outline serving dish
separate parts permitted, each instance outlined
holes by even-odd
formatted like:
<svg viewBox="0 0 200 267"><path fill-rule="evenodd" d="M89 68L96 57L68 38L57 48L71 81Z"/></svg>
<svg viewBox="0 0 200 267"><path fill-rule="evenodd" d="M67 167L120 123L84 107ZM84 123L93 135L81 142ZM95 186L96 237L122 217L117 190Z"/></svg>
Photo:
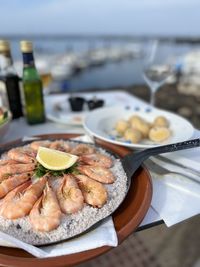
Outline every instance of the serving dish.
<svg viewBox="0 0 200 267"><path fill-rule="evenodd" d="M149 207L151 199L152 192L151 179L148 172L142 166L136 173L125 200L122 204L113 215L114 222L120 244L131 232L135 230L145 215ZM15 264L11 266L28 266L25 264L29 264L38 262L42 266L68 266L79 263L101 254L109 250L109 247L103 247L101 248L92 250L85 252L80 253L73 255L59 257L55 258L45 259L27 259L27 257L32 257L27 253L20 250L8 248L1 248L0 253L2 253L0 263L4 265L6 261L8 264L13 264L15 259ZM116 153L120 156L123 156L129 152L129 150L103 142L100 142L100 144ZM49 138L59 138L57 139L74 137L74 135L46 135L41 137L44 139ZM8 144L5 146L14 146L16 143ZM16 257L11 256L13 253L19 255ZM9 255L10 256L3 255L4 253ZM63 261L64 259L67 265ZM20 261L20 256L22 258ZM17 257L18 259L16 262Z"/></svg>
<svg viewBox="0 0 200 267"><path fill-rule="evenodd" d="M110 143L123 146L134 149L145 149L161 145L165 145L179 142L187 140L192 137L194 130L192 124L185 119L177 115L170 112L158 109L146 107L134 109L127 109L127 107L118 106L114 107L101 108L91 112L86 116L83 124L84 128L89 135L93 136ZM139 143L132 143L123 139L116 134L115 128L116 122L122 119L126 120L133 115L140 116L150 123L158 116L164 116L168 120L170 124L171 136L165 141L161 143L156 143L149 140L145 140Z"/></svg>

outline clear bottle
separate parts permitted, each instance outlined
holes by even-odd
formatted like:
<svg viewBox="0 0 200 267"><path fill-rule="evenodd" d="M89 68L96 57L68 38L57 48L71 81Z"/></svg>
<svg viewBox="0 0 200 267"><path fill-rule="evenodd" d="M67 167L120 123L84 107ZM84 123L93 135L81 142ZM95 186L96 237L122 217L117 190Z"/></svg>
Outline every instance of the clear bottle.
<svg viewBox="0 0 200 267"><path fill-rule="evenodd" d="M0 40L0 92L3 104L3 106L5 106L11 110L13 119L19 118L19 117L23 116L21 99L20 90L20 79L17 74L15 70L13 65L13 61L11 55L9 42L5 40Z"/></svg>
<svg viewBox="0 0 200 267"><path fill-rule="evenodd" d="M23 75L22 79L23 83L23 87L25 106L25 110L26 118L28 123L31 124L43 123L45 120L45 113L43 97L43 91L42 82L34 63L33 51L33 47L32 42L28 41L21 41L20 44L21 49L23 56Z"/></svg>

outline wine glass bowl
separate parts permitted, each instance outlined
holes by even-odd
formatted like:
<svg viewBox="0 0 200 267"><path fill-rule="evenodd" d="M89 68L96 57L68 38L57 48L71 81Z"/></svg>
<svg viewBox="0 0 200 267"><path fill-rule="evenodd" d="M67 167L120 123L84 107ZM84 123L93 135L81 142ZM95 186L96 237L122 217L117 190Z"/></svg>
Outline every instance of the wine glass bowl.
<svg viewBox="0 0 200 267"><path fill-rule="evenodd" d="M146 51L144 60L143 69L143 77L148 86L149 86L151 95L150 98L150 104L154 106L155 100L155 93L166 81L169 77L173 75L173 60L174 60L172 56L170 46L169 44L161 45L160 45L158 41L153 41L146 47Z"/></svg>

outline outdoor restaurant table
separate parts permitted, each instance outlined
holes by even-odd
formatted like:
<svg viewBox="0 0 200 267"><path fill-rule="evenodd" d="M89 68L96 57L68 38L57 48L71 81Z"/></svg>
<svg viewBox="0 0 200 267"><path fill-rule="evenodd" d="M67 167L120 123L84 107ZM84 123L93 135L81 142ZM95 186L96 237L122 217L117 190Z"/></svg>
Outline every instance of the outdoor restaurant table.
<svg viewBox="0 0 200 267"><path fill-rule="evenodd" d="M85 135L86 133L83 128L71 125L58 123L46 120L46 123L32 126L27 124L25 118L20 118L11 122L10 127L8 132L0 141L0 145L11 141L25 137L30 137L35 135L62 134L72 134ZM123 91L114 91L110 92L96 92L95 95L98 97L106 98L108 101L112 99L112 104L120 104L125 106L137 108L144 107L148 109L151 108L149 104ZM155 198L157 202L158 202L156 192L158 193L163 192L155 186L153 197L155 195L153 203L153 198L150 206L143 220L140 224L136 230L137 231L150 228L159 224L165 221L166 225L170 226L168 224L169 220L166 224L166 217L162 220L159 214L156 210L155 204ZM45 98L54 99L55 101L59 101L67 97L67 94L60 94L56 95L50 95ZM199 137L200 132L196 130L194 134L193 138ZM84 94L84 96L90 97L94 95L94 92ZM195 210L196 213L187 217L188 218L198 213ZM156 182L155 181L154 176L152 176L152 181ZM185 219L184 218L180 218L179 222ZM199 159L199 151L197 155ZM87 255L87 251L86 253L81 255ZM173 220L169 223L173 222ZM170 210L171 212L171 205ZM82 93L79 94L82 95ZM160 215L163 216L163 214Z"/></svg>
<svg viewBox="0 0 200 267"><path fill-rule="evenodd" d="M31 125L27 125L25 118L20 118L12 121L8 132L0 141L0 145L7 142L15 140L21 138L25 136L30 136L42 134L61 133L69 133L86 134L83 128L75 126L69 125L60 124L49 121L43 124ZM82 93L78 94L90 97L94 96L94 93L98 97L109 99L109 97L113 101L118 104L132 106L130 105L138 106L142 105L143 106L148 104L141 100L123 91L110 91L112 92L106 91L108 92L102 92ZM150 207L138 230L145 228L145 229L151 226L158 224L162 221L160 217L156 211L151 207ZM46 97L50 98L54 98L55 102L60 99L63 99L64 96L67 96L67 94L59 94L57 95L51 95Z"/></svg>

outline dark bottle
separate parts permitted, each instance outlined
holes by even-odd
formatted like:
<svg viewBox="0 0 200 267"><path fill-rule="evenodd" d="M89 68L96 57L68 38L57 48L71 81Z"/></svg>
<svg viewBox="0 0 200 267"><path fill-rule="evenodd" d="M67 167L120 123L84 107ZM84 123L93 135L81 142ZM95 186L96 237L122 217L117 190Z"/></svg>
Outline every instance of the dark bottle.
<svg viewBox="0 0 200 267"><path fill-rule="evenodd" d="M33 47L31 42L29 41L21 41L20 46L21 46L21 50L23 54L23 78L22 76L23 83L23 87L25 106L25 110L26 118L28 123L31 124L43 123L45 120L45 114L43 96L43 91L42 82L34 63L33 51Z"/></svg>
<svg viewBox="0 0 200 267"><path fill-rule="evenodd" d="M8 42L4 40L0 40L0 86L1 94L4 89L4 97L5 97L3 105L6 105L8 109L9 108L12 113L13 120L20 117L23 116L21 100L20 92L20 88L19 84L20 80L14 68L12 59L10 51L10 47L9 42Z"/></svg>

